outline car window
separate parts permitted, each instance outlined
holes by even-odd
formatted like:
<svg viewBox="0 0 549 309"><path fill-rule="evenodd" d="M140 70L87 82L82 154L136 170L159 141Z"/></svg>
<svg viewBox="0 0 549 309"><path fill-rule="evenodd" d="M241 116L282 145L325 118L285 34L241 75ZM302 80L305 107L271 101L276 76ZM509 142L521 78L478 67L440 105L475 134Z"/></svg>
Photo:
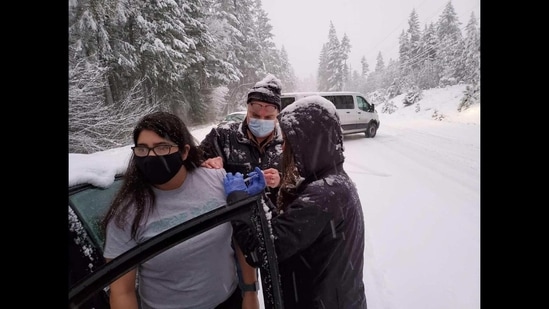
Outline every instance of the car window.
<svg viewBox="0 0 549 309"><path fill-rule="evenodd" d="M234 112L225 116L222 121L219 122L219 125L225 124L233 122L240 122L244 120L246 116L246 112L242 113L238 112Z"/></svg>
<svg viewBox="0 0 549 309"><path fill-rule="evenodd" d="M226 116L224 120L225 122L234 121L241 121L245 118L246 114L238 113L234 113Z"/></svg>
<svg viewBox="0 0 549 309"><path fill-rule="evenodd" d="M101 188L90 185L80 187L80 188L73 189L72 195L69 191L69 201L72 205L74 210L78 215L84 227L88 232L90 236L99 248L103 248L104 238L100 231L100 222L108 209L112 200L122 184L122 178L118 177L113 183L113 184L106 188Z"/></svg>
<svg viewBox="0 0 549 309"><path fill-rule="evenodd" d="M332 95L327 95L323 97L329 100L335 105L336 109L354 109L354 105L353 96L351 95L338 95L330 96Z"/></svg>
<svg viewBox="0 0 549 309"><path fill-rule="evenodd" d="M105 259L101 256L101 251L90 237L88 233L71 207L68 207L69 213L68 248L69 259L68 268L68 282L70 287L92 273L101 266L105 264ZM94 308L98 309L109 308L109 301L107 289L102 289L90 295L81 308Z"/></svg>
<svg viewBox="0 0 549 309"><path fill-rule="evenodd" d="M363 97L359 96L357 96L357 102L358 108L364 111L369 112L370 110L370 105Z"/></svg>

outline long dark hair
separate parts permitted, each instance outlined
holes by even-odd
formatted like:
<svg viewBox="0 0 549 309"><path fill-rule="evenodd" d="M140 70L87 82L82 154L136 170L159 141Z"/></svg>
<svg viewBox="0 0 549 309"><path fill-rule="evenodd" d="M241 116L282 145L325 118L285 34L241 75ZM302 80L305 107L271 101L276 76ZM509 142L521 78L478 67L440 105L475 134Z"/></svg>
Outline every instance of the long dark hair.
<svg viewBox="0 0 549 309"><path fill-rule="evenodd" d="M134 240L142 219L147 217L156 206L154 192L151 185L137 167L132 153L127 169L124 176L122 186L115 196L106 215L101 222L102 232L106 236L106 226L112 219L118 227L123 228L127 223L130 212L134 217L131 227L131 236ZM133 131L133 141L136 145L140 133L144 130L151 130L160 136L177 144L180 152L184 150L184 146L188 144L190 148L188 155L183 164L188 172L192 171L198 166L202 160L202 152L197 146L197 142L184 123L178 116L167 112L154 112L143 117L139 121Z"/></svg>
<svg viewBox="0 0 549 309"><path fill-rule="evenodd" d="M282 154L282 176L281 183L277 198L277 209L282 213L287 207L297 196L297 182L300 176L294 161L294 153L290 143L286 139L284 143L284 150Z"/></svg>

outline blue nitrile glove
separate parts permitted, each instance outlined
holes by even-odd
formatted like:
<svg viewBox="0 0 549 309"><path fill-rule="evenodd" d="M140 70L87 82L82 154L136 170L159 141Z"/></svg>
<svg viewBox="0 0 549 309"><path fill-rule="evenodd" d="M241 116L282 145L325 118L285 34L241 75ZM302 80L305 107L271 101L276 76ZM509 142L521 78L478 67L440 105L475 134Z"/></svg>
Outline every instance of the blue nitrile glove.
<svg viewBox="0 0 549 309"><path fill-rule="evenodd" d="M246 192L247 188L243 178L242 174L238 172L233 175L231 172L227 173L224 179L224 183L225 193L227 196L231 193L237 191L242 191Z"/></svg>
<svg viewBox="0 0 549 309"><path fill-rule="evenodd" d="M265 179L263 173L259 167L256 167L253 172L249 173L248 175L250 179L249 179L247 188L246 192L250 195L255 195L261 192L265 189L266 185Z"/></svg>

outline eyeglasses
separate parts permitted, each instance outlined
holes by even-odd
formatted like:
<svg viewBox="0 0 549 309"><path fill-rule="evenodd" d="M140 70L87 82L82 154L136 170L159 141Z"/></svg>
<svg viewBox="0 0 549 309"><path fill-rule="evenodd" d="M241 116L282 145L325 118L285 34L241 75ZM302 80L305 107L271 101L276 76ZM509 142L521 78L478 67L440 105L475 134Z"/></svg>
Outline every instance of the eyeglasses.
<svg viewBox="0 0 549 309"><path fill-rule="evenodd" d="M255 103L250 103L251 109L252 111L257 113L258 112L263 108L266 111L270 113L275 111L278 108L274 105L270 104L263 105L259 103L257 103L253 102Z"/></svg>
<svg viewBox="0 0 549 309"><path fill-rule="evenodd" d="M132 150L135 156L140 157L144 157L149 156L151 150L158 156L162 156L170 154L171 148L174 147L179 147L176 145L163 144L150 148L146 146L137 146L131 147Z"/></svg>

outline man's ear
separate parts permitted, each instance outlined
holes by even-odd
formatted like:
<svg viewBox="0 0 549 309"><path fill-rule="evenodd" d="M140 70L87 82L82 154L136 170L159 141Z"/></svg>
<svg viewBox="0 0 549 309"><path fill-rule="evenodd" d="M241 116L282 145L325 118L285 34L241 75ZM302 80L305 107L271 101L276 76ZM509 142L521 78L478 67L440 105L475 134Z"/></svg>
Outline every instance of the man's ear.
<svg viewBox="0 0 549 309"><path fill-rule="evenodd" d="M182 159L185 160L186 160L186 157L187 159L189 153L190 147L188 144L185 144L184 148L182 152Z"/></svg>

